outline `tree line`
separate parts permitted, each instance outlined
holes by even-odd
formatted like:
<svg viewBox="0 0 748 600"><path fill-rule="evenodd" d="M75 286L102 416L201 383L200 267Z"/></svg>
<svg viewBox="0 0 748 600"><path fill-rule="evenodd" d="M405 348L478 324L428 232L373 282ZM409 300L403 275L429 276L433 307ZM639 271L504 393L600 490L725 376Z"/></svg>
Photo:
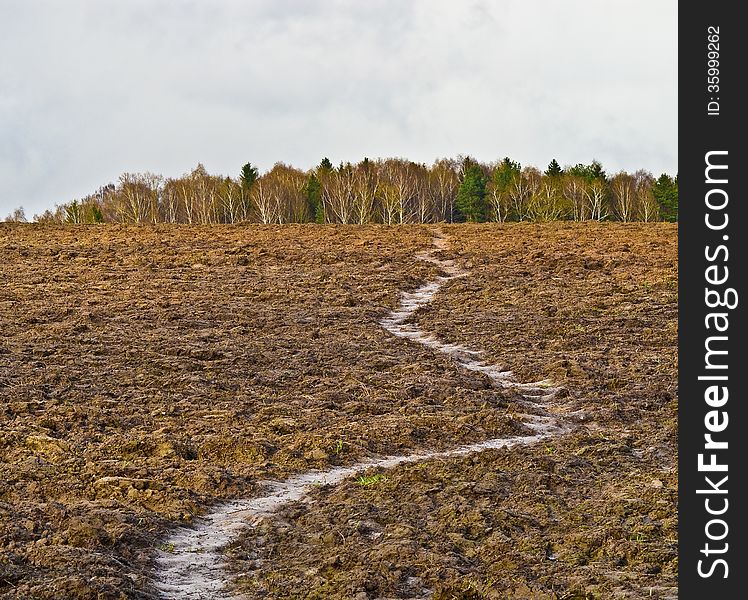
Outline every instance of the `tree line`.
<svg viewBox="0 0 748 600"><path fill-rule="evenodd" d="M678 220L678 180L665 173L656 179L647 171L619 172L609 176L598 161L562 168L554 158L544 171L506 158L493 163L481 163L472 158L462 156L455 159L439 159L429 166L400 158L393 158L343 163L336 167L325 157L318 166L306 172L280 162L262 175L251 163L244 164L236 178L209 174L202 164L178 178L168 178L152 173L122 173L117 182L103 186L91 194L59 205L32 219L38 223L187 223L191 224L250 223L274 224L295 223L387 224L452 222L585 220L647 221ZM26 221L21 207L6 218L11 221Z"/></svg>

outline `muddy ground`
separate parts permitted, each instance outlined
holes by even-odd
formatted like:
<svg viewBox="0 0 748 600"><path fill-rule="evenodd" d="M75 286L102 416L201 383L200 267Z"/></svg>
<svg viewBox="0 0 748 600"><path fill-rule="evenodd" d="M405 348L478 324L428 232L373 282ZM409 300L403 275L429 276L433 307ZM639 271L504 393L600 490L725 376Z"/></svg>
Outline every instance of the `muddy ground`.
<svg viewBox="0 0 748 600"><path fill-rule="evenodd" d="M438 449L524 431L513 414L517 393L493 389L487 379L455 368L450 359L384 332L377 321L398 303L399 293L438 275L435 267L412 257L430 246L431 229L419 227L46 227L1 225L0 238L0 598L153 598L152 561L168 527L189 521L217 499L251 495L257 481L414 449ZM474 457L398 467L371 479L313 491L313 502L289 505L277 519L259 523L260 539L248 535L230 548L238 587L254 598L544 598L671 597L676 567L676 228L669 225L521 225L441 226L452 242L448 251L471 275L450 282L415 319L442 338L482 350L526 380L548 376L563 386L563 414L579 409L587 416L570 435L538 447L485 452Z"/></svg>
<svg viewBox="0 0 748 600"><path fill-rule="evenodd" d="M572 420L572 433L533 447L483 452L471 457L413 465L367 474L370 478L312 492L311 502L289 505L276 520L266 520L231 549L240 588L254 598L373 598L496 599L677 598L677 436L676 341L677 310L676 231L671 225L558 224L444 227L452 241L450 250L471 275L448 283L432 304L417 315L418 325L445 340L485 350L489 360L513 369L520 381L549 377L566 389L546 407Z"/></svg>

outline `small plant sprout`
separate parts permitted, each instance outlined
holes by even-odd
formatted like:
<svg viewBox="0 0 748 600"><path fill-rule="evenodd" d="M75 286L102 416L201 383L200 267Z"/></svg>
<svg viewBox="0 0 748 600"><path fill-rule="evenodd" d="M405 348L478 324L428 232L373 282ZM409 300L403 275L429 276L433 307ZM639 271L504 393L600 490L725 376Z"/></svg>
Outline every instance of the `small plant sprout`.
<svg viewBox="0 0 748 600"><path fill-rule="evenodd" d="M175 550L175 548L174 543L162 543L160 547L161 551L173 554Z"/></svg>
<svg viewBox="0 0 748 600"><path fill-rule="evenodd" d="M344 447L344 443L342 439L338 439L335 443L333 451L335 455L338 455L343 451Z"/></svg>
<svg viewBox="0 0 748 600"><path fill-rule="evenodd" d="M356 481L359 486L365 487L369 487L381 482L387 481L387 479L384 475L380 474L376 474L371 476L359 476Z"/></svg>

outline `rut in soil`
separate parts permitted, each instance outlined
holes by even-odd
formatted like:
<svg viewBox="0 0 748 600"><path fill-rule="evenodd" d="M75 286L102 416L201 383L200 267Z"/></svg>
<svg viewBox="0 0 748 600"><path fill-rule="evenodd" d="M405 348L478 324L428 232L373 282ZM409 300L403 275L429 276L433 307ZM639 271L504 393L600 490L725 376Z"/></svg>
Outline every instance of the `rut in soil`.
<svg viewBox="0 0 748 600"><path fill-rule="evenodd" d="M230 501L214 506L209 513L195 520L193 528L180 527L171 534L162 547L171 551L158 551L156 578L162 597L175 600L236 600L240 598L225 585L228 578L224 554L225 547L260 519L270 516L286 503L302 499L312 486L335 484L370 468L390 468L402 464L463 456L484 450L533 444L543 439L563 433L565 429L556 416L549 414L542 405L553 398L558 390L547 380L528 383L517 382L509 370L480 360L481 352L458 345L445 343L409 321L419 309L427 305L446 282L468 275L451 260L437 258L436 254L447 249L447 240L439 231L434 239L434 249L417 255L418 259L435 264L443 274L412 292L402 293L399 307L380 320L381 326L395 336L411 340L450 357L458 367L487 375L496 387L520 391L533 414L517 415L533 433L529 435L497 438L440 452L425 452L370 459L345 467L338 467L325 471L313 471L278 482L266 482L261 496Z"/></svg>

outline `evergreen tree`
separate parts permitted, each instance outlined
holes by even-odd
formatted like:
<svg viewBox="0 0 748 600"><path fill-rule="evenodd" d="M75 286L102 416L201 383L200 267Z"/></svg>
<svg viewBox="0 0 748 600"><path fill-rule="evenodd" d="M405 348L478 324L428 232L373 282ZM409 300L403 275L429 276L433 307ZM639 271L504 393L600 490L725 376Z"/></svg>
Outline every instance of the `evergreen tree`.
<svg viewBox="0 0 748 600"><path fill-rule="evenodd" d="M102 211L98 205L94 204L91 210L91 214L92 222L97 224L104 223L104 217Z"/></svg>
<svg viewBox="0 0 748 600"><path fill-rule="evenodd" d="M663 173L657 180L652 188L652 192L658 204L662 218L667 221L674 222L678 221L678 186L677 175L674 179L668 175Z"/></svg>
<svg viewBox="0 0 748 600"><path fill-rule="evenodd" d="M512 161L509 157L505 157L498 166L494 172L493 179L494 184L501 190L506 190L509 186L520 173L521 171L521 166L518 162Z"/></svg>
<svg viewBox="0 0 748 600"><path fill-rule="evenodd" d="M258 169L248 162L241 168L240 182L242 189L245 193L249 193L249 192L257 179L259 175Z"/></svg>
<svg viewBox="0 0 748 600"><path fill-rule="evenodd" d="M555 158L553 158L545 172L545 175L551 177L558 177L562 175L563 171L559 164Z"/></svg>
<svg viewBox="0 0 748 600"><path fill-rule="evenodd" d="M312 173L309 177L305 188L305 192L310 213L313 217L314 221L318 223L324 223L324 211L322 201L322 188L319 179Z"/></svg>
<svg viewBox="0 0 748 600"><path fill-rule="evenodd" d="M589 166L582 163L577 164L567 169L567 174L574 177L579 177L588 180L592 178L591 172Z"/></svg>
<svg viewBox="0 0 748 600"><path fill-rule="evenodd" d="M602 164L594 160L591 164L587 165L580 163L568 169L567 172L570 175L583 178L589 182L596 180L606 181L607 177L605 172L602 168Z"/></svg>
<svg viewBox="0 0 748 600"><path fill-rule="evenodd" d="M314 219L316 223L324 224L326 221L325 207L322 201L322 192L323 182L327 180L331 173L335 170L330 160L326 157L324 157L317 168L315 178L319 186L319 198L314 210Z"/></svg>
<svg viewBox="0 0 748 600"><path fill-rule="evenodd" d="M607 176L605 172L602 167L602 165L598 160L593 160L589 167L590 171L590 175L592 179L598 179L604 182L608 181L607 180Z"/></svg>
<svg viewBox="0 0 748 600"><path fill-rule="evenodd" d="M485 220L486 216L487 208L485 200L486 188L486 178L481 168L476 164L472 164L467 169L457 194L455 204L462 216L470 222L480 222Z"/></svg>

